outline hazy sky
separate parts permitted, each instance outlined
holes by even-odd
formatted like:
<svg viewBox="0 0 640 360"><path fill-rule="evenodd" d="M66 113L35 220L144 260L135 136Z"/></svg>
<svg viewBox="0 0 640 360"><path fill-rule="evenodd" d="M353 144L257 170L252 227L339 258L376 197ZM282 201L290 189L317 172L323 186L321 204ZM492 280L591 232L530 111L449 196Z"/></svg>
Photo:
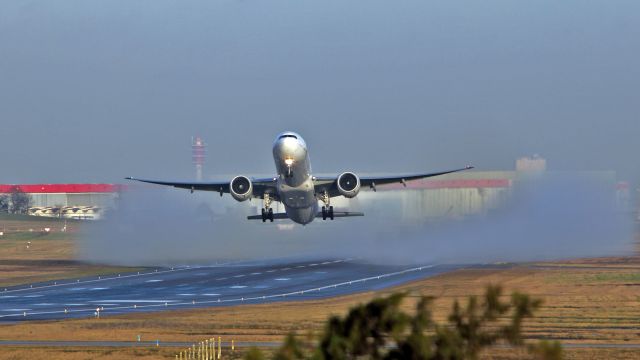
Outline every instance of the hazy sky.
<svg viewBox="0 0 640 360"><path fill-rule="evenodd" d="M309 143L314 171L323 173L347 170L371 172L436 170L473 164L482 169L512 169L515 158L536 152L547 158L551 169L615 169L621 179L640 180L640 2L636 0L496 1L300 1L20 1L0 0L0 183L71 182L119 182L125 175L185 180L193 176L190 154L190 136L199 134L209 143L209 157L205 175L273 173L270 147L276 134L286 129L300 132Z"/></svg>

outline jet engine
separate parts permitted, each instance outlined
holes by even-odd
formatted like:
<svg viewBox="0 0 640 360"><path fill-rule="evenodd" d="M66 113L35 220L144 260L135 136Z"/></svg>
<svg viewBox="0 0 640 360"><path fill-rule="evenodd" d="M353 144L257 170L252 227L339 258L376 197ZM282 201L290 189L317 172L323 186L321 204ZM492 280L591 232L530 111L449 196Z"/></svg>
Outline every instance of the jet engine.
<svg viewBox="0 0 640 360"><path fill-rule="evenodd" d="M340 194L347 198L352 198L356 196L359 192L361 186L359 177L353 173L349 172L345 172L340 175L337 179L337 187Z"/></svg>
<svg viewBox="0 0 640 360"><path fill-rule="evenodd" d="M244 176L237 176L231 180L230 185L230 193L232 197L236 200L240 202L248 200L252 196L253 188L252 183L250 179Z"/></svg>

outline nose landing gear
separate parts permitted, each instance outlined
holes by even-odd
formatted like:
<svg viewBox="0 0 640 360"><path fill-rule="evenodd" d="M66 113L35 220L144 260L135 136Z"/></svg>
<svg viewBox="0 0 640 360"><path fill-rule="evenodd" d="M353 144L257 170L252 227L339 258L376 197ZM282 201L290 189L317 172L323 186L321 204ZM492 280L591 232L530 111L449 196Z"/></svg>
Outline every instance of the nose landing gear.
<svg viewBox="0 0 640 360"><path fill-rule="evenodd" d="M262 219L263 223L267 221L268 219L271 223L272 222L274 221L274 217L273 210L270 206L271 202L270 194L266 193L265 193L263 197L264 201L264 206L261 210Z"/></svg>

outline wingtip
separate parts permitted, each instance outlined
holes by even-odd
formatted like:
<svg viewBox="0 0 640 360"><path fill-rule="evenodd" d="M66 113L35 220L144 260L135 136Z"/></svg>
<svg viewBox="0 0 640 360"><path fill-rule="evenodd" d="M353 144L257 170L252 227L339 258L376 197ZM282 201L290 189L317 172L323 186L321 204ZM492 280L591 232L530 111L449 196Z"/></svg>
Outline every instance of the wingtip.
<svg viewBox="0 0 640 360"><path fill-rule="evenodd" d="M471 165L468 165L464 168L468 170L470 169L474 169L475 167Z"/></svg>

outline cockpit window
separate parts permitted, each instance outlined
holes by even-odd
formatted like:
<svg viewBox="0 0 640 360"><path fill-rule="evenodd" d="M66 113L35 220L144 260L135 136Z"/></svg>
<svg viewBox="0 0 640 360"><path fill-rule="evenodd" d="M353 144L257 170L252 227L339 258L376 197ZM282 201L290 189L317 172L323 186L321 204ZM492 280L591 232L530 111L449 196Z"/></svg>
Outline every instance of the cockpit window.
<svg viewBox="0 0 640 360"><path fill-rule="evenodd" d="M298 138L294 135L290 134L284 134L279 137L279 139L288 138L292 138L296 139Z"/></svg>

